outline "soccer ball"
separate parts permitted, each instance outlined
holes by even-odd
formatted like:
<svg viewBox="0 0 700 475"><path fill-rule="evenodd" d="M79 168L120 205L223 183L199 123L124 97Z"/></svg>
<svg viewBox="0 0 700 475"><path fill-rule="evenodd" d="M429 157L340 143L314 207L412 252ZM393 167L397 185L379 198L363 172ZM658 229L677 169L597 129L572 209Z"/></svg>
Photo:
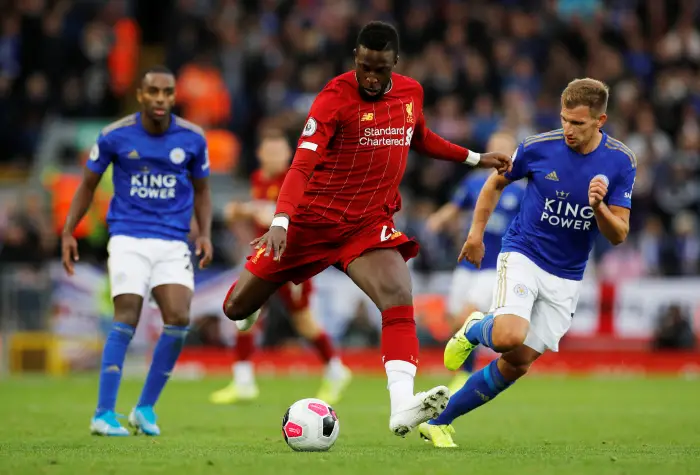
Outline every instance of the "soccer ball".
<svg viewBox="0 0 700 475"><path fill-rule="evenodd" d="M339 421L333 408L323 401L315 398L307 398L295 402L284 414L282 422L282 430L285 441L294 451L327 451L333 446L339 434Z"/></svg>

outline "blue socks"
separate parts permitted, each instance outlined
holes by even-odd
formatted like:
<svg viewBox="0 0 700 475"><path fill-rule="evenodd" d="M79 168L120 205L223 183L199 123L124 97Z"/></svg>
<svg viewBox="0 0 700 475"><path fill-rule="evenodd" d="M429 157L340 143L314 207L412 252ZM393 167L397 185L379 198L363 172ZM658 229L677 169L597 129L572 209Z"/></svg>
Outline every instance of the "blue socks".
<svg viewBox="0 0 700 475"><path fill-rule="evenodd" d="M183 347L188 330L187 326L164 325L163 331L155 348L150 369L141 395L137 406L154 406L158 399L174 368Z"/></svg>
<svg viewBox="0 0 700 475"><path fill-rule="evenodd" d="M513 382L506 381L497 366L498 359L493 361L487 366L472 375L461 389L452 395L446 408L438 417L430 421L429 424L434 425L442 425L451 424L454 419L471 411L477 408L491 400L503 391L513 384Z"/></svg>
<svg viewBox="0 0 700 475"><path fill-rule="evenodd" d="M487 314L483 319L471 325L465 335L471 344L477 344L479 343L489 348L493 348L492 336L494 317L492 314Z"/></svg>
<svg viewBox="0 0 700 475"><path fill-rule="evenodd" d="M463 364L461 369L465 372L470 374L473 373L476 360L477 351L475 348L470 354Z"/></svg>
<svg viewBox="0 0 700 475"><path fill-rule="evenodd" d="M123 365L128 346L134 334L135 328L130 325L119 322L114 322L108 334L103 351L98 397L98 403L95 415L97 417L109 411L114 411L118 392L122 374Z"/></svg>

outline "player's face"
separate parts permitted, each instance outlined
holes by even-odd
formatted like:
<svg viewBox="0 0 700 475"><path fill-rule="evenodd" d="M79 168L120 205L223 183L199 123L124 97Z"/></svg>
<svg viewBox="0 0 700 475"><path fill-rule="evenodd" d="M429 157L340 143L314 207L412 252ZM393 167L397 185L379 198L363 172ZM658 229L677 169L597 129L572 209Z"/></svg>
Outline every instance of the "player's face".
<svg viewBox="0 0 700 475"><path fill-rule="evenodd" d="M282 137L277 138L267 138L262 141L258 149L258 158L262 169L268 174L273 176L281 174L288 168L291 157L291 149L286 139Z"/></svg>
<svg viewBox="0 0 700 475"><path fill-rule="evenodd" d="M372 101L377 100L384 94L390 82L392 72L399 58L394 51L377 51L368 49L364 46L360 46L354 51L355 57L356 75L358 82L360 95L366 100Z"/></svg>
<svg viewBox="0 0 700 475"><path fill-rule="evenodd" d="M508 154L512 154L517 146L517 144L514 137L510 135L503 133L496 133L491 136L487 144L486 149L487 152L499 152Z"/></svg>
<svg viewBox="0 0 700 475"><path fill-rule="evenodd" d="M591 141L605 122L607 116L603 114L599 116L594 116L588 106L578 106L571 109L562 107L561 112L561 121L564 133L566 144L573 149L578 149L582 148Z"/></svg>
<svg viewBox="0 0 700 475"><path fill-rule="evenodd" d="M151 119L157 122L167 120L174 105L175 101L175 79L172 75L163 73L148 73L143 80L141 86L137 91L137 98L142 107L145 114Z"/></svg>

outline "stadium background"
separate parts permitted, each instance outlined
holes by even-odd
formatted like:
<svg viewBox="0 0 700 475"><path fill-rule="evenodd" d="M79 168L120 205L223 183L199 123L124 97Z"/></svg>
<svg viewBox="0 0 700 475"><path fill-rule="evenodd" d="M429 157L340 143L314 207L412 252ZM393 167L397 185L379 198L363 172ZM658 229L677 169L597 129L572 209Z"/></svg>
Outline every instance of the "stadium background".
<svg viewBox="0 0 700 475"><path fill-rule="evenodd" d="M266 127L282 127L294 142L312 100L328 79L350 67L357 28L373 18L396 23L402 40L398 71L422 81L426 92L426 113L431 129L451 140L480 151L493 131L508 129L519 139L558 127L558 97L564 86L574 77L593 76L612 86L607 132L626 143L639 157L630 235L626 243L613 249L601 241L595 248L572 331L562 344L562 353L537 365L542 370L698 372L700 356L695 349L700 330L700 123L700 7L693 0L502 0L498 1L390 0L197 0L157 1L0 0L0 329L2 333L1 368L6 371L37 370L59 373L92 369L98 365L103 327L111 316L104 270L106 238L104 216L111 191L109 179L104 179L92 211L79 229L81 263L76 276L67 280L58 264L60 230L88 151L102 126L138 108L133 95L140 69L162 62L178 73L179 114L207 128L213 174L215 263L209 271L199 273L193 313L196 323L177 372L227 371L231 361L226 349L234 329L220 314L220 301L246 254L249 231L225 226L221 210L229 200L247 198L258 133ZM441 340L451 333L444 319L444 298L464 231L460 224L437 236L424 229L425 217L448 199L467 168L413 156L403 183L404 207L398 220L401 230L420 239L422 255L412 263L416 287L417 316L425 366L440 368ZM381 370L377 353L379 314L345 276L332 269L318 279L314 310L354 367ZM273 304L260 342L293 357L267 352L255 356L270 370L299 372L319 365L294 337L281 312ZM147 307L129 360L145 363L159 329L157 311Z"/></svg>

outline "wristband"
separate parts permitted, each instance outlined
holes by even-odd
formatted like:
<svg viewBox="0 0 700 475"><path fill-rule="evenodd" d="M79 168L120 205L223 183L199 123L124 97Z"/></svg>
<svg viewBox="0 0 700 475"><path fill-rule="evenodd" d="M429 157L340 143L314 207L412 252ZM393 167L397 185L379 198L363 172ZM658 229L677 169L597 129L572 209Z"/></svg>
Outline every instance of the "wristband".
<svg viewBox="0 0 700 475"><path fill-rule="evenodd" d="M275 226L284 228L286 232L288 230L289 220L287 217L283 216L278 216L273 218L272 222L270 227L275 227Z"/></svg>
<svg viewBox="0 0 700 475"><path fill-rule="evenodd" d="M467 159L463 162L465 163L472 166L476 166L480 161L481 157L481 154L474 152L470 150L468 154Z"/></svg>

